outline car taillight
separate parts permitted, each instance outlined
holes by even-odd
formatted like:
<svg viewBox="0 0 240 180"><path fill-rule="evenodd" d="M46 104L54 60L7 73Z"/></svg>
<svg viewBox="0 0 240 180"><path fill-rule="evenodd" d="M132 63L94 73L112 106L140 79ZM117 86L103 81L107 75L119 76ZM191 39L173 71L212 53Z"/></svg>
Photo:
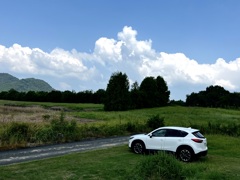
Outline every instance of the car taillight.
<svg viewBox="0 0 240 180"><path fill-rule="evenodd" d="M200 139L190 139L193 141L197 143L202 143L204 141Z"/></svg>

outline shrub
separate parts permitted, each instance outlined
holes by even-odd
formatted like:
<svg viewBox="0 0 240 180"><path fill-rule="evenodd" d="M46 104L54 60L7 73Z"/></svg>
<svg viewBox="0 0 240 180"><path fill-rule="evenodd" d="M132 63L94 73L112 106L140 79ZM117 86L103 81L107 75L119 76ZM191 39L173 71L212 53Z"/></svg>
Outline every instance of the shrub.
<svg viewBox="0 0 240 180"><path fill-rule="evenodd" d="M176 180L183 179L184 174L181 162L180 162L172 155L161 152L159 153L154 155L149 155L145 156L143 160L135 167L134 176L130 175L130 177L135 177L132 179L143 179L143 180L147 179L151 180L164 179L174 179Z"/></svg>
<svg viewBox="0 0 240 180"><path fill-rule="evenodd" d="M38 143L40 142L44 143L51 142L54 140L54 135L52 130L51 127L46 126L44 127L43 127L37 131L35 136L36 136L35 138Z"/></svg>
<svg viewBox="0 0 240 180"><path fill-rule="evenodd" d="M164 125L164 118L159 117L159 115L154 115L156 116L153 116L148 119L146 123L147 127L152 128L150 129L155 129L161 127L165 126Z"/></svg>
<svg viewBox="0 0 240 180"><path fill-rule="evenodd" d="M74 120L73 120L67 124L65 131L65 140L68 141L73 141L78 139L77 134L78 130L77 126L77 122Z"/></svg>
<svg viewBox="0 0 240 180"><path fill-rule="evenodd" d="M11 122L2 133L1 136L1 142L4 144L13 145L25 143L29 140L30 140L30 134L29 132L30 128L29 124L25 123L13 122L12 123Z"/></svg>
<svg viewBox="0 0 240 180"><path fill-rule="evenodd" d="M73 141L80 138L77 137L77 133L78 129L76 121L72 120L71 122L66 121L64 115L64 113L62 112L59 119L55 119L51 120L50 125L46 125L40 128L36 134L36 140L39 142L47 143L50 142L58 143L60 142Z"/></svg>
<svg viewBox="0 0 240 180"><path fill-rule="evenodd" d="M135 124L131 122L127 122L126 126L126 130L129 132L136 132L136 124Z"/></svg>
<svg viewBox="0 0 240 180"><path fill-rule="evenodd" d="M66 121L65 118L63 111L59 119L55 119L50 122L52 123L50 123L53 135L53 139L52 140L56 142L74 141L76 139L77 125L76 121L72 120L71 122Z"/></svg>

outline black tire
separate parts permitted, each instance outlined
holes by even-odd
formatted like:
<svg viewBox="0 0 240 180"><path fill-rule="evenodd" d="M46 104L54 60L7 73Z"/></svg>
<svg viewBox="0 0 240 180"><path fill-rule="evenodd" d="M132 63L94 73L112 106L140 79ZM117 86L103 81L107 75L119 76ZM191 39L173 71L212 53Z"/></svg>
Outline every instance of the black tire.
<svg viewBox="0 0 240 180"><path fill-rule="evenodd" d="M192 149L188 147L183 147L179 149L177 155L180 160L184 162L190 162L192 161L194 157L194 153Z"/></svg>
<svg viewBox="0 0 240 180"><path fill-rule="evenodd" d="M145 146L143 142L139 141L135 141L134 143L133 141L132 148L133 152L137 154L143 154L145 151Z"/></svg>

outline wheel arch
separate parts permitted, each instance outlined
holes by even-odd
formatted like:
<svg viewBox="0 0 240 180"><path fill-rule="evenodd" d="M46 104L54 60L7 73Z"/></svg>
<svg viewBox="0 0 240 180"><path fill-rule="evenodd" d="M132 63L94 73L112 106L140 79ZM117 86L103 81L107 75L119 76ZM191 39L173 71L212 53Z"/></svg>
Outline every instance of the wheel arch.
<svg viewBox="0 0 240 180"><path fill-rule="evenodd" d="M176 157L179 159L184 162L190 162L194 160L196 156L196 155L192 147L188 145L182 145L178 147L176 151Z"/></svg>
<svg viewBox="0 0 240 180"><path fill-rule="evenodd" d="M145 149L146 147L145 142L143 140L139 139L134 139L136 140L133 140L131 144L131 148L133 148L134 143L140 142L143 143Z"/></svg>
<svg viewBox="0 0 240 180"><path fill-rule="evenodd" d="M195 152L191 146L187 145L182 145L178 146L178 148L176 150L177 155L178 153L181 149L186 148L190 149L193 153L195 156Z"/></svg>

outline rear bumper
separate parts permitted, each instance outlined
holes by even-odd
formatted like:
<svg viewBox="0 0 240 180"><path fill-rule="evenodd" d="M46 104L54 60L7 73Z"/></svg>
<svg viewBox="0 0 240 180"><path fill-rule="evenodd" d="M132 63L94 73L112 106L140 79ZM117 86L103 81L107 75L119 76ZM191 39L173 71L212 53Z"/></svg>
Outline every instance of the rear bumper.
<svg viewBox="0 0 240 180"><path fill-rule="evenodd" d="M196 154L196 156L201 157L202 156L206 156L208 154L208 150L204 151L202 151Z"/></svg>

